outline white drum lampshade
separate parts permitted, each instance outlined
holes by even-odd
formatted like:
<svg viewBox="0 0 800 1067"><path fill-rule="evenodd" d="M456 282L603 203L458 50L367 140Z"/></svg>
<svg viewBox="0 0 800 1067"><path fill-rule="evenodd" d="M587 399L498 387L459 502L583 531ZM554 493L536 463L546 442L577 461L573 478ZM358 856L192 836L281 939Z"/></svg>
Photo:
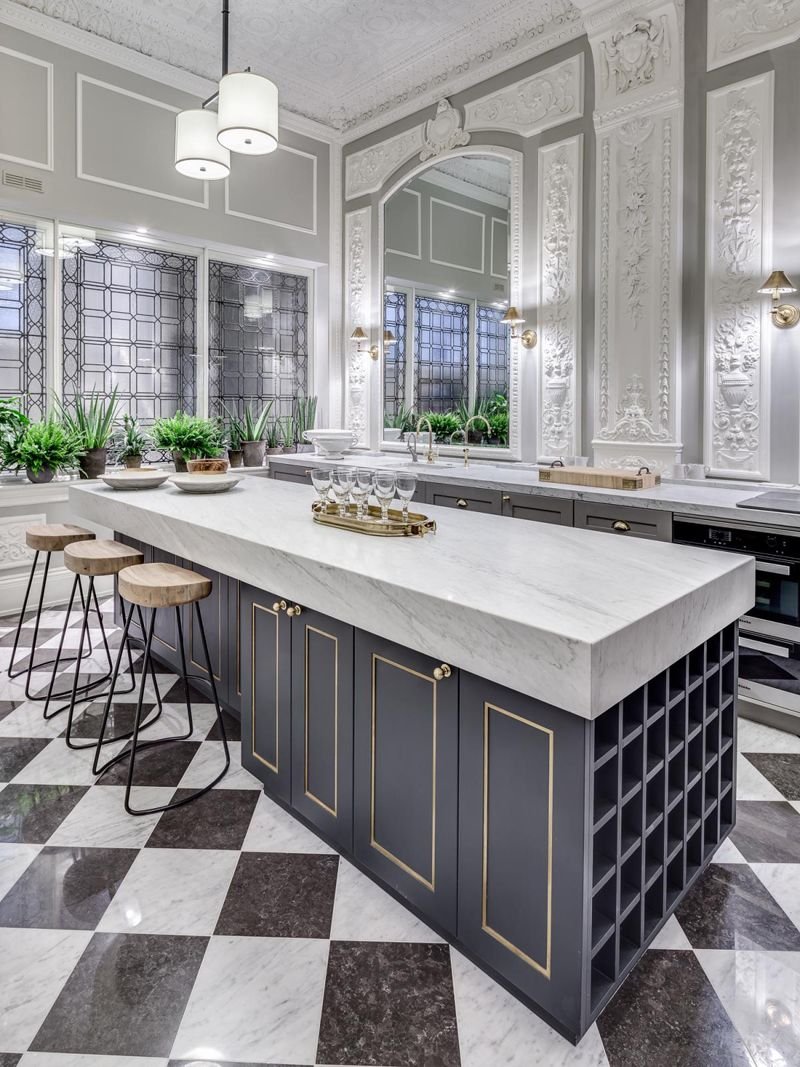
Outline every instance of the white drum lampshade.
<svg viewBox="0 0 800 1067"><path fill-rule="evenodd" d="M217 116L215 112L202 109L190 109L177 114L175 132L175 167L178 172L186 176L198 179L216 180L227 177L230 172L230 155L227 149L217 141Z"/></svg>
<svg viewBox="0 0 800 1067"><path fill-rule="evenodd" d="M222 77L219 86L217 121L217 140L226 149L245 154L261 155L274 151L278 145L278 91L276 85L264 77L248 72L235 72Z"/></svg>

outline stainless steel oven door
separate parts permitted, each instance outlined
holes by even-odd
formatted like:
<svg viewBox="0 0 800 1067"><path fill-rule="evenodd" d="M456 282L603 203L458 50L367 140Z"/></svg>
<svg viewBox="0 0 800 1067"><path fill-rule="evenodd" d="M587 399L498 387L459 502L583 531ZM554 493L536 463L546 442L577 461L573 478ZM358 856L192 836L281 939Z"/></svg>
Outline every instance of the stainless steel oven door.
<svg viewBox="0 0 800 1067"><path fill-rule="evenodd" d="M800 716L800 644L774 637L767 634L740 631L739 646L739 693L742 698L765 704Z"/></svg>

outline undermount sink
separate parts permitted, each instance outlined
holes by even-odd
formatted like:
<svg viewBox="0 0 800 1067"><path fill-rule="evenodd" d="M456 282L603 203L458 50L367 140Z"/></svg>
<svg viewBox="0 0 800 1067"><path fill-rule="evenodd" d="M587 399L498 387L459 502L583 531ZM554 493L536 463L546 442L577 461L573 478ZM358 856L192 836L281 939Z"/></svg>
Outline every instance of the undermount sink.
<svg viewBox="0 0 800 1067"><path fill-rule="evenodd" d="M439 468L441 469L454 467L458 465L456 462L439 461L428 462L422 458L416 463L412 460L403 460L397 465L405 467L412 467L419 468L420 471L432 468Z"/></svg>

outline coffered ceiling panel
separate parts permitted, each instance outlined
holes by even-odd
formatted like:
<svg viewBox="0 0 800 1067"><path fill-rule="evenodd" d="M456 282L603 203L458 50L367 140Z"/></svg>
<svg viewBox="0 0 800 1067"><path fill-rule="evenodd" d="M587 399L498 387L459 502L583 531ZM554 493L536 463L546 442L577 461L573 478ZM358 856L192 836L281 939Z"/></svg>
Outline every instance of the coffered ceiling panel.
<svg viewBox="0 0 800 1067"><path fill-rule="evenodd" d="M231 0L231 69L248 66L278 82L283 107L296 114L321 122L335 130L362 132L476 82L580 34L581 19L571 0L393 0ZM199 75L216 79L220 72L220 0L14 0L18 4Z"/></svg>

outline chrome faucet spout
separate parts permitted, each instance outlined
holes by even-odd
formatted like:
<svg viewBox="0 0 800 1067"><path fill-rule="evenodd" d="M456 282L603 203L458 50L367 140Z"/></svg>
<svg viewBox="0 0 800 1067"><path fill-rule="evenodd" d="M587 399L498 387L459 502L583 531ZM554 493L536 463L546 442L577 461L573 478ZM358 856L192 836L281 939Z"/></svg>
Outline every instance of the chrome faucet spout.
<svg viewBox="0 0 800 1067"><path fill-rule="evenodd" d="M406 447L412 458L412 463L418 463L419 459L417 449L417 433L412 431L406 434Z"/></svg>

